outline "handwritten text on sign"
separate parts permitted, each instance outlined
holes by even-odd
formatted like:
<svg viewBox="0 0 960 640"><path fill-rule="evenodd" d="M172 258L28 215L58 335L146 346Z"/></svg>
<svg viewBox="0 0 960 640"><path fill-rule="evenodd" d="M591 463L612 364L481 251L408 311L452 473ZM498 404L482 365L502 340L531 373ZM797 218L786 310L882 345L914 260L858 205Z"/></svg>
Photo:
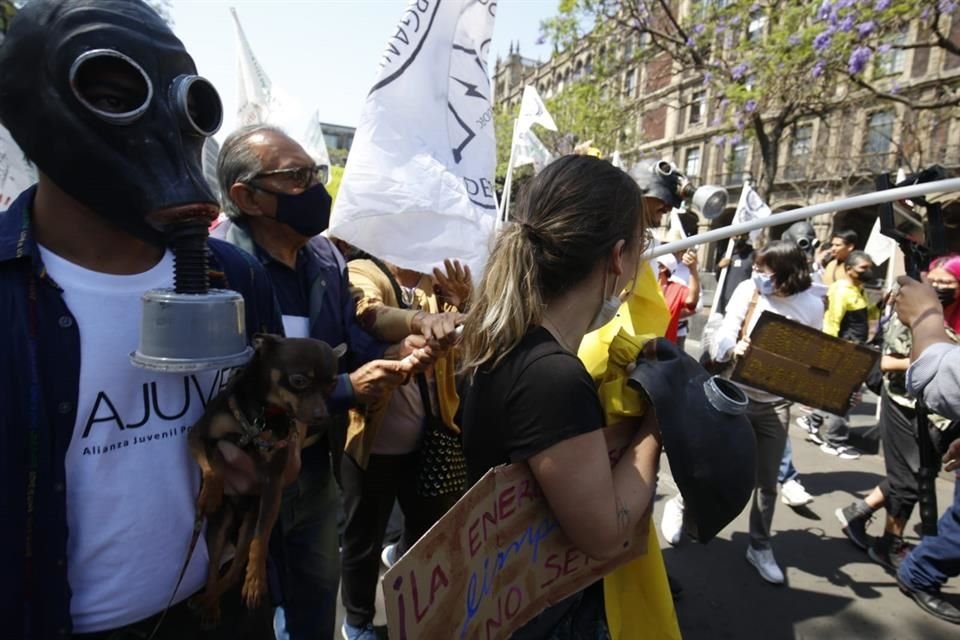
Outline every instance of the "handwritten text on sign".
<svg viewBox="0 0 960 640"><path fill-rule="evenodd" d="M385 575L383 583L390 637L399 640L427 638L490 640L506 638L544 609L585 588L617 567L644 553L650 518L643 519L630 546L616 559L601 563L591 559L571 544L561 531L526 464L513 464L491 470ZM619 459L637 429L637 422L625 422L605 430L612 463Z"/></svg>

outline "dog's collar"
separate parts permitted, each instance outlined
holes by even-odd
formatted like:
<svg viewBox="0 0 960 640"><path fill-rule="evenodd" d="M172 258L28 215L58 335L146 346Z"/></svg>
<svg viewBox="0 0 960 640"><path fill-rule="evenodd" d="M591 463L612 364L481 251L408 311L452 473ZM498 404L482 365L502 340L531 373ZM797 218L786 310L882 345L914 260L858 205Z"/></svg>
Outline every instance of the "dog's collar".
<svg viewBox="0 0 960 640"><path fill-rule="evenodd" d="M257 415L252 421L243 413L238 404L235 396L231 395L228 400L228 405L233 416L241 427L242 434L238 444L243 447L251 443L263 450L287 447L291 436L281 440L266 439L260 435L265 431L267 418L279 416L283 416L292 421L292 419L286 411L274 405L269 405L262 407ZM291 428L290 433L296 432Z"/></svg>

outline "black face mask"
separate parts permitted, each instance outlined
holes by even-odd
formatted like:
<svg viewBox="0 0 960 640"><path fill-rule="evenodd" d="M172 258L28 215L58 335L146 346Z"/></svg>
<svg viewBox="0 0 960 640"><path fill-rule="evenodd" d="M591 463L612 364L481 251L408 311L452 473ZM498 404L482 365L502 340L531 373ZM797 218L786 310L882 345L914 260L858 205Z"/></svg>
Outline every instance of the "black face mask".
<svg viewBox="0 0 960 640"><path fill-rule="evenodd" d="M163 245L162 222L174 218L215 217L217 200L203 176L201 160L203 141L220 127L223 107L212 84L196 75L196 67L180 41L154 11L138 0L32 0L15 18L0 50L0 118L26 155L64 192L128 233L156 245ZM101 79L122 77L124 90L113 94ZM162 217L148 215L171 208Z"/></svg>
<svg viewBox="0 0 960 640"><path fill-rule="evenodd" d="M942 306L945 308L949 306L955 302L957 298L957 288L939 288L935 290Z"/></svg>
<svg viewBox="0 0 960 640"><path fill-rule="evenodd" d="M292 195L268 190L258 187L254 187L262 191L274 195L277 199L276 221L285 224L301 235L307 237L313 237L325 230L329 225L332 199L323 184L318 183L299 194Z"/></svg>

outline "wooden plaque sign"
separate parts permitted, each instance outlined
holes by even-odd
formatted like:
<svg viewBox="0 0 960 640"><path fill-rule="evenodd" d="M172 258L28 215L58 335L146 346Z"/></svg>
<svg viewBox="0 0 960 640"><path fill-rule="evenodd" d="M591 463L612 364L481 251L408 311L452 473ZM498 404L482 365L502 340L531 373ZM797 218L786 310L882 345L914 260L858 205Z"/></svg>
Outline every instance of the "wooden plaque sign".
<svg viewBox="0 0 960 640"><path fill-rule="evenodd" d="M448 640L486 640L505 639L547 607L583 589L621 565L645 553L650 515L642 519L632 543L619 557L604 563L596 562L577 549L563 535L526 463L493 468L384 575L383 586L390 638L397 640L441 639ZM636 430L638 422L630 421L605 429L612 463L620 458Z"/></svg>
<svg viewBox="0 0 960 640"><path fill-rule="evenodd" d="M764 311L750 335L751 347L745 358L739 360L731 376L731 380L840 416L847 415L851 395L859 389L880 356L879 352L832 336L769 311Z"/></svg>

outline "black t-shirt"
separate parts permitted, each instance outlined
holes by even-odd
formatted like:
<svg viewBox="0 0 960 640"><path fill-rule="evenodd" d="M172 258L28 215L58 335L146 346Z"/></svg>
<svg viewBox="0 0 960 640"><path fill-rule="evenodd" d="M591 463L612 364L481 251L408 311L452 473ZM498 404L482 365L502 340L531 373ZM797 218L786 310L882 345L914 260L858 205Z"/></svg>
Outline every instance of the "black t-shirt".
<svg viewBox="0 0 960 640"><path fill-rule="evenodd" d="M604 424L604 415L594 383L580 360L562 348L547 330L537 327L529 331L515 349L494 369L479 369L465 395L461 423L470 485L475 484L489 469L503 464L522 462L564 440L602 428ZM548 637L568 613L581 618L594 619L602 612L602 588L598 584L549 608L514 634L514 640L534 640Z"/></svg>
<svg viewBox="0 0 960 640"><path fill-rule="evenodd" d="M465 398L462 419L464 449L468 466L468 480L471 485L477 481L490 469L498 465L524 461L562 441L604 427L604 415L594 383L580 360L562 348L546 329L538 327L529 331L513 351L493 370L478 369Z"/></svg>

